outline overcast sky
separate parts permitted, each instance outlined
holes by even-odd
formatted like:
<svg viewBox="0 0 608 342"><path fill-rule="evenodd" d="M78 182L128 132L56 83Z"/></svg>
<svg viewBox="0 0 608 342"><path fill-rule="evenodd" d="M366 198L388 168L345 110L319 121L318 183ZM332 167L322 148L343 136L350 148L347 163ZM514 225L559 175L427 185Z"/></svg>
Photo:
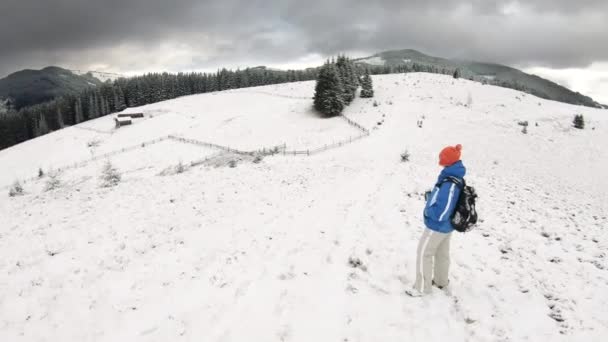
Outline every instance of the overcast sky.
<svg viewBox="0 0 608 342"><path fill-rule="evenodd" d="M608 104L608 0L528 0L524 1L472 0L215 0L0 0L0 77L21 69L56 65L73 69L108 71L130 74L152 71L168 71L213 70L219 67L240 67L260 65L279 67L298 67L318 65L326 57L342 52L358 57L390 49L413 48L432 55L501 63L520 68L548 78Z"/></svg>

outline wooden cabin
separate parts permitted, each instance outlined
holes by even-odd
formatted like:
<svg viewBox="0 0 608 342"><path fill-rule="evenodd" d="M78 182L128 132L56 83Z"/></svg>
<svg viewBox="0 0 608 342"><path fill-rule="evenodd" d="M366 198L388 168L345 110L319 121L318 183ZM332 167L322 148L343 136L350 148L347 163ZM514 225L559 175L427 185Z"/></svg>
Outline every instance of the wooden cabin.
<svg viewBox="0 0 608 342"><path fill-rule="evenodd" d="M119 128L123 126L130 125L132 124L132 120L130 119L128 119L116 117L117 118L114 118L116 126L116 128Z"/></svg>
<svg viewBox="0 0 608 342"><path fill-rule="evenodd" d="M122 113L117 115L120 118L126 118L124 117L133 118L144 118L144 113Z"/></svg>

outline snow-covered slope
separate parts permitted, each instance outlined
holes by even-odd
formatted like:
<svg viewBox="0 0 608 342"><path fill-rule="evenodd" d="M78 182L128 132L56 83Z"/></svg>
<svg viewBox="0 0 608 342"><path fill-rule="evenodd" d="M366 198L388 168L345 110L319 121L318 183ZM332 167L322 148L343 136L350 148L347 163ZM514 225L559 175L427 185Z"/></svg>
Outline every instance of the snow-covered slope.
<svg viewBox="0 0 608 342"><path fill-rule="evenodd" d="M43 192L45 178L24 183L26 195L19 197L0 196L0 341L541 341L604 341L608 333L607 191L608 112L547 101L513 91L438 75L412 74L374 76L376 98L369 100L357 99L344 114L370 130L370 137L312 156L269 156L257 164L244 159L234 167L214 167L229 163L209 162L188 168L184 173L162 172L182 161L186 164L212 155L218 161L240 158L208 147L168 139L114 155L110 159L123 173L123 182L111 189L98 187L102 159L63 171L61 189ZM314 83L306 82L186 97L127 111L145 113L147 117L114 131L112 118L103 118L51 134L0 152L0 186L36 175L39 166L47 171L171 134L248 151L283 144L289 149L313 149L360 133L341 118L320 119L310 109ZM438 172L437 153L444 145L462 143L468 181L479 192L478 208L482 221L473 232L455 235L452 244L451 295L440 292L418 300L403 295L414 279L416 246L422 231L423 192L433 185ZM586 130L571 129L572 116L584 113ZM398 160L405 149L411 154L409 163ZM360 259L362 266L352 268L348 259ZM527 135L517 121L529 121ZM472 107L464 106L471 94Z"/></svg>

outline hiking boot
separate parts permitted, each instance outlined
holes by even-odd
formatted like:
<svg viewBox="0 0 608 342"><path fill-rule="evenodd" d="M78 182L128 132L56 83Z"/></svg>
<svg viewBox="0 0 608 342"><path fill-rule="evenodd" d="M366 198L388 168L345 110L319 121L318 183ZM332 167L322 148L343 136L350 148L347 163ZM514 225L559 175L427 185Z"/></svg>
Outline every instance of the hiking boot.
<svg viewBox="0 0 608 342"><path fill-rule="evenodd" d="M432 285L439 289L445 294L449 296L453 295L452 294L451 288L449 283L449 281L447 285L443 286L438 286L433 280Z"/></svg>
<svg viewBox="0 0 608 342"><path fill-rule="evenodd" d="M417 289L413 288L411 289L405 290L405 293L410 296L413 297L421 297L425 295L425 294Z"/></svg>
<svg viewBox="0 0 608 342"><path fill-rule="evenodd" d="M440 286L436 284L434 280L432 281L432 285L436 287L441 290L447 290L449 285L449 281L448 280L448 284L444 286Z"/></svg>

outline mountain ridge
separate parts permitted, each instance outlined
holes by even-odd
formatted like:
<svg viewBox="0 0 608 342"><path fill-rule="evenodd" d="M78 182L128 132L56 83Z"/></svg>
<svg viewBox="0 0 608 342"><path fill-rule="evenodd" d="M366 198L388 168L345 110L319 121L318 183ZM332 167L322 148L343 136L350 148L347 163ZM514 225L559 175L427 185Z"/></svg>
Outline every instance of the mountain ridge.
<svg viewBox="0 0 608 342"><path fill-rule="evenodd" d="M102 82L91 75L77 75L66 69L55 66L49 66L39 70L31 69L25 69L10 74L4 78L0 79L0 100L8 101L12 109L19 109L52 100L58 97L72 93L81 91L87 88L100 85Z"/></svg>
<svg viewBox="0 0 608 342"><path fill-rule="evenodd" d="M442 72L453 72L457 69L460 70L461 77L482 82L523 91L542 98L567 103L597 108L607 108L606 106L578 92L573 91L559 84L536 75L526 73L516 68L492 62L484 62L462 59L450 59L428 55L413 49L404 49L400 50L390 50L377 53L371 56L355 59L355 63L377 66L387 66L391 67L406 66L416 64L436 68Z"/></svg>

